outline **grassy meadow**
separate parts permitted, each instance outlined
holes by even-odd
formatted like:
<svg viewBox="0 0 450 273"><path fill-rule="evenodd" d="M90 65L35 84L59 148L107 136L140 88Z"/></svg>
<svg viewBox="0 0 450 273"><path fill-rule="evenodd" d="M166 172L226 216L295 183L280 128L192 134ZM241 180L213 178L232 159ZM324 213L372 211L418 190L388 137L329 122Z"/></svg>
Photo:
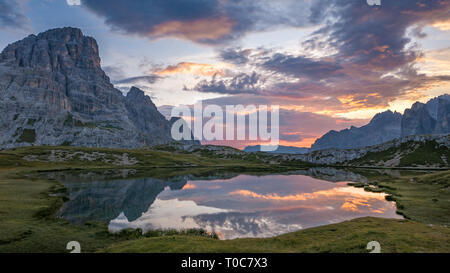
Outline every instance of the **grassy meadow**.
<svg viewBox="0 0 450 273"><path fill-rule="evenodd" d="M207 153L178 153L166 150L147 150L101 149L66 147L30 147L0 151L0 252L68 252L65 245L70 241L81 242L82 252L360 252L367 253L366 246L368 241L375 240L381 242L382 252L450 252L450 170L423 174L406 172L398 177L370 173L365 176L369 178L368 184L354 184L368 190L385 192L389 194L387 198L397 202L398 210L406 219L400 220L366 217L340 223L297 231L270 238L252 239L219 240L199 231L155 231L144 234L138 230L127 230L114 234L107 231L107 223L88 222L82 225L76 225L57 217L56 213L68 197L66 190L60 182L37 175L50 171L61 170L85 170L130 168L140 170L138 174L148 176L169 177L175 175L191 173L205 173L213 171L228 170L253 174L273 173L303 168L308 168L307 164L269 164L259 157L246 158L228 157L224 159L218 159ZM118 160L126 154L126 160ZM365 170L353 170L362 174ZM55 155L54 150L63 151Z"/></svg>

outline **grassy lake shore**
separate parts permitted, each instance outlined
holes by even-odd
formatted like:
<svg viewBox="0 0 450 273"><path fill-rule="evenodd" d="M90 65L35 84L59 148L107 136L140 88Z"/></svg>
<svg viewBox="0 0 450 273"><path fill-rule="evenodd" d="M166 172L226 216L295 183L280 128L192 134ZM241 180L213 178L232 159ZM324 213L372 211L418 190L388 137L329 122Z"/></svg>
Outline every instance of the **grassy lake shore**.
<svg viewBox="0 0 450 273"><path fill-rule="evenodd" d="M366 217L331 225L312 228L264 239L239 239L223 241L196 234L173 233L155 237L135 231L128 230L115 234L108 233L106 223L86 223L82 225L72 224L63 219L54 216L67 198L66 190L60 182L34 175L38 173L60 170L139 169L144 176L150 174L162 177L178 174L224 170L230 170L254 174L275 173L307 168L307 164L293 164L285 165L269 164L258 158L240 158L215 159L207 154L181 154L170 151L148 150L101 149L66 147L30 147L0 151L0 252L68 252L65 245L70 241L81 242L82 252L369 252L365 249L368 241L375 240L381 242L382 252L450 252L450 171L443 171L426 174L414 173L406 173L396 178L363 170L355 170L369 178L369 183L353 185L373 191L382 191L389 194L389 199L397 202L399 212L408 219L400 220Z"/></svg>

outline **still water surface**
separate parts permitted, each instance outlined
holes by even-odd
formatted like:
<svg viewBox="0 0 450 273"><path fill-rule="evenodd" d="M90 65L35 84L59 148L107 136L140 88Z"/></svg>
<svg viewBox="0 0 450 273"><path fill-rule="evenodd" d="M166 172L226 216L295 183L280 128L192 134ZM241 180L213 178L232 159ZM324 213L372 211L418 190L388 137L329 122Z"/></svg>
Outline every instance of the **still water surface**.
<svg viewBox="0 0 450 273"><path fill-rule="evenodd" d="M77 223L94 220L108 222L111 232L126 228L140 228L144 230L173 228L175 229L200 228L217 233L221 239L228 239L244 237L267 237L311 227L329 224L366 216L393 218L402 218L396 214L395 203L386 201L384 193L374 193L346 185L349 181L328 181L300 174L255 176L242 174L217 177L198 178L191 176L181 176L166 180L151 178L103 180L90 179L86 181L81 177L64 181L65 186L69 189L70 199L63 207L60 213L62 217Z"/></svg>

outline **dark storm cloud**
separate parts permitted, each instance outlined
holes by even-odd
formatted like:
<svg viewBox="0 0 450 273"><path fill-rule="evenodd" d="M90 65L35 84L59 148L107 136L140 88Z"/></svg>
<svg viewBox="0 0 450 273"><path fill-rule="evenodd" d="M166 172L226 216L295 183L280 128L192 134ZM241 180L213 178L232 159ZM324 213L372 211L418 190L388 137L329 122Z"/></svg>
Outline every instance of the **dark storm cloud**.
<svg viewBox="0 0 450 273"><path fill-rule="evenodd" d="M228 48L220 50L220 58L225 61L231 63L239 65L245 64L249 62L249 55L251 54L251 50L250 49L232 48Z"/></svg>
<svg viewBox="0 0 450 273"><path fill-rule="evenodd" d="M330 77L337 74L335 73L342 68L340 65L334 62L329 62L321 60L316 60L300 56L286 55L279 53L273 55L270 59L263 63L263 67L269 70L278 72L286 74L291 76L298 77L307 77L313 79L320 79Z"/></svg>
<svg viewBox="0 0 450 273"><path fill-rule="evenodd" d="M260 84L262 84L263 80L262 81L261 76L254 72L251 74L241 73L231 78L217 79L218 75L214 75L211 80L203 80L196 84L193 90L203 92L213 93L228 94L232 94L249 93L254 94L258 92ZM185 88L186 92L190 89Z"/></svg>
<svg viewBox="0 0 450 273"><path fill-rule="evenodd" d="M28 28L29 24L29 19L24 13L24 8L20 0L0 0L0 28L8 27L11 28L20 28L24 29Z"/></svg>
<svg viewBox="0 0 450 273"><path fill-rule="evenodd" d="M136 0L132 1L124 0L83 0L83 6L105 18L105 22L115 28L133 34L154 38L170 36L179 37L200 43L213 44L225 42L237 38L250 31L265 30L284 25L291 26L302 26L309 25L308 12L309 1L287 0L281 2L275 1L246 0L242 1L234 0L187 0L179 1L157 0Z"/></svg>
<svg viewBox="0 0 450 273"><path fill-rule="evenodd" d="M335 49L338 53L333 55L333 61L328 63L299 56L293 56L277 54L264 64L269 69L297 76L308 75L311 79L326 77L345 66L349 67L349 63L358 69L373 70L385 72L400 68L415 61L422 53L415 48L407 45L412 41L406 37L406 30L412 26L450 18L450 1L411 1L407 0L383 1L381 7L375 8L366 4L365 1L355 1L321 0L316 2L311 9L311 17L317 22L324 21L326 25L314 33L313 37L302 44L309 49L322 49L325 44ZM424 34L420 32L420 28L414 27L413 32L414 36L423 37Z"/></svg>
<svg viewBox="0 0 450 273"><path fill-rule="evenodd" d="M405 0L383 1L382 6L375 8L364 3L366 1L352 1L322 0L316 2L312 10L322 9L321 15L324 20L330 16L334 18L333 22L328 24L316 32L316 35L323 35L328 36L327 42L339 51L338 56L343 61L359 64L364 64L383 69L394 69L415 60L421 53L406 47L411 40L405 36L407 29L412 26L450 18L450 2L438 0L416 1Z"/></svg>
<svg viewBox="0 0 450 273"><path fill-rule="evenodd" d="M119 80L112 82L115 84L132 84L142 82L149 84L153 84L154 83L159 79L162 77L155 75L143 75L145 76L141 76L131 77Z"/></svg>
<svg viewBox="0 0 450 273"><path fill-rule="evenodd" d="M274 72L281 77L287 77L285 81L277 81L258 94L306 99L319 96L331 98L349 109L356 109L364 107L387 106L389 102L401 96L443 81L448 81L448 75L430 76L419 73L415 65L419 57L423 57L423 53L407 36L407 32L416 37L423 37L422 27L428 24L448 20L450 16L450 1L408 1L404 0L390 1L382 1L381 7L368 6L365 1L356 1L316 0L310 10L310 21L323 24L321 28L313 33L302 45L304 50L317 50L333 53L325 57L313 58L303 55L275 52L269 49L264 55L258 54L242 56L239 49L230 49L222 51L220 56L223 60L238 64L244 62L263 75Z"/></svg>
<svg viewBox="0 0 450 273"><path fill-rule="evenodd" d="M198 0L168 1L84 0L82 5L103 17L108 25L125 32L151 38L168 37L178 37L200 43L218 44L234 40L249 32L273 29L282 26L300 26L321 25L302 45L303 52L314 49L331 54L326 57L311 57L307 55L296 55L289 52L277 52L268 49L263 55L254 53L254 49L245 49L234 47L219 50L219 58L230 63L256 71L260 77L275 79L264 91L260 90L260 83L252 81L251 75L243 73L234 78L217 74L208 80L201 81L193 89L203 92L212 92L224 94L264 94L268 96L286 96L298 98L320 97L330 97L334 100L355 108L367 106L386 106L390 101L411 91L441 81L445 81L448 77L430 77L419 74L414 66L417 59L423 55L418 46L413 44L407 36L407 30L415 37L425 37L421 30L423 26L450 18L450 1L436 0L408 0L382 1L381 7L369 6L365 0L269 1L245 0Z"/></svg>

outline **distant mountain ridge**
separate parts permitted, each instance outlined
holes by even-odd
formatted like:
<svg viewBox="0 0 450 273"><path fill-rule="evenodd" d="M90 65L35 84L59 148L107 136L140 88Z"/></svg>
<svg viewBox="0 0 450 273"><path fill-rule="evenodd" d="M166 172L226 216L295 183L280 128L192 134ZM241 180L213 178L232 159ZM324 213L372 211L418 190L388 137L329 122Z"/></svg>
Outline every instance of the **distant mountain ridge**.
<svg viewBox="0 0 450 273"><path fill-rule="evenodd" d="M449 169L450 155L450 134L445 135L413 135L399 138L380 144L361 148L343 149L330 149L320 150L304 154L289 155L287 154L281 155L281 160L286 161L296 160L320 165L359 166L372 167L376 166L381 167L411 167L442 168Z"/></svg>
<svg viewBox="0 0 450 273"><path fill-rule="evenodd" d="M275 151L271 151L268 153L291 154L305 154L309 152L309 148L298 147L290 146L285 146L279 145L277 149ZM261 145L255 145L253 146L246 146L244 149L245 152L260 152L261 150Z"/></svg>
<svg viewBox="0 0 450 273"><path fill-rule="evenodd" d="M67 145L97 147L114 147L133 148L156 144L168 143L173 141L170 134L170 123L160 114L151 100L142 90L134 87L125 96L111 84L110 80L101 67L97 42L93 38L84 36L80 29L67 27L47 31L36 35L31 35L6 47L0 54L0 132L0 148L8 148L32 145Z"/></svg>
<svg viewBox="0 0 450 273"><path fill-rule="evenodd" d="M334 148L337 149L347 149L358 148L380 144L398 138L412 135L435 134L446 134L450 133L450 96L446 94L430 100L426 104L418 102L414 103L411 109L406 109L403 115L397 112L393 112L389 110L375 115L367 125L360 127L353 127L339 131L330 131L317 140L311 147L311 151L321 150Z"/></svg>
<svg viewBox="0 0 450 273"><path fill-rule="evenodd" d="M406 109L403 117L401 126L402 130L402 136L421 134L446 134L450 132L450 96L446 94L433 99L424 104L419 102L414 103L410 109Z"/></svg>

